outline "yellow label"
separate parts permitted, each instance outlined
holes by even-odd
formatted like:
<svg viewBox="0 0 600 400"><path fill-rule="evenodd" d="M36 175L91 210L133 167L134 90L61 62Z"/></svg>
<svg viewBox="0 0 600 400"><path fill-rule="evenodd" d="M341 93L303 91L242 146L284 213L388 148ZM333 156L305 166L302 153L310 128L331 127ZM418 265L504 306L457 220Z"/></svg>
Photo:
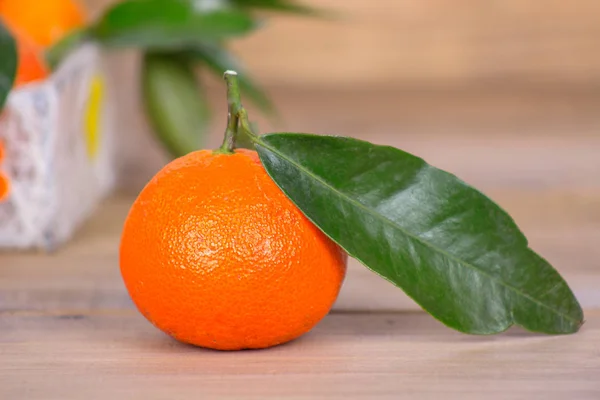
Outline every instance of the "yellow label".
<svg viewBox="0 0 600 400"><path fill-rule="evenodd" d="M92 160L96 158L100 144L102 108L104 97L105 86L103 78L99 75L97 75L92 78L90 88L90 93L85 118L86 145L88 157Z"/></svg>

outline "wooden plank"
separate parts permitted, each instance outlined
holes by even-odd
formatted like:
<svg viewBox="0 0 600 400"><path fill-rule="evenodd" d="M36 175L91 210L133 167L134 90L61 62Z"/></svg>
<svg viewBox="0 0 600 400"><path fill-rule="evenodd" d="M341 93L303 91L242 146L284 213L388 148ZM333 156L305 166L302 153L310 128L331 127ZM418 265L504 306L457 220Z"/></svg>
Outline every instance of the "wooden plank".
<svg viewBox="0 0 600 400"><path fill-rule="evenodd" d="M141 399L211 398L246 399L396 399L400 398L421 399L498 399L515 398L538 399L597 399L600 394L600 382L597 378L600 370L600 311L590 313L582 332L571 336L553 336L531 335L515 329L499 336L479 337L464 335L450 330L423 313L330 314L312 332L289 344L262 351L218 352L199 349L177 343L158 331L134 311L103 311L89 313L0 313L0 399L99 399L118 398Z"/></svg>

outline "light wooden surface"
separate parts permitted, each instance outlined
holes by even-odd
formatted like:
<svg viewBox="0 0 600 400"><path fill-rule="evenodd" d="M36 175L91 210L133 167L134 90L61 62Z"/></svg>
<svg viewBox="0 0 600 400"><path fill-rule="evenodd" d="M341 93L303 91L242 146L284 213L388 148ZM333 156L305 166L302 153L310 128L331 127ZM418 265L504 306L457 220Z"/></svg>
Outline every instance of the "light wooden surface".
<svg viewBox="0 0 600 400"><path fill-rule="evenodd" d="M101 400L110 399L341 399L528 399L598 400L600 393L600 311L589 312L587 327L576 336L562 337L531 336L517 330L495 337L471 337L448 331L422 313L331 314L313 331L296 341L264 351L225 353L197 349L166 339L133 310L73 311L60 312L23 312L3 313L0 322L0 393L3 399L52 400L75 399Z"/></svg>
<svg viewBox="0 0 600 400"><path fill-rule="evenodd" d="M512 214L531 241L531 246L547 258L565 277L585 308L586 323L578 334L567 336L532 335L517 329L492 337L474 337L453 332L427 315L397 289L353 261L335 309L311 333L294 342L268 350L227 353L208 351L178 344L154 328L136 312L121 282L118 266L118 244L122 224L136 187L108 199L72 242L54 254L0 253L0 399L178 399L182 398L271 399L291 398L300 399L596 399L600 398L600 153L596 95L585 94L556 96L528 95L465 96L350 93L311 93L288 91L276 94L283 102L287 123L301 131L344 134L404 148L456 174L483 190ZM153 171L147 166L134 172L140 177Z"/></svg>
<svg viewBox="0 0 600 400"><path fill-rule="evenodd" d="M591 89L532 89L508 86L501 88L443 88L365 89L339 88L327 89L268 87L269 92L281 115L281 122L270 122L248 104L251 119L258 122L261 132L286 131L352 136L401 148L425 158L438 167L447 169L484 190L502 187L546 189L581 189L598 187L600 135L600 91ZM138 99L138 87L120 93L119 122L122 130L119 134L119 161L123 170L120 181L122 188L138 190L167 160L164 150L149 127ZM226 100L222 81L210 87L210 102L216 114L205 146L213 148L221 144L226 118ZM134 82L134 70L116 71L114 86L122 89Z"/></svg>
<svg viewBox="0 0 600 400"><path fill-rule="evenodd" d="M294 83L325 86L348 85L356 86L388 84L407 85L421 84L426 86L481 83L502 84L507 83L554 85L576 84L584 86L598 83L600 78L600 57L595 50L600 42L600 3L594 0L547 0L542 3L538 0L512 0L473 2L469 0L343 0L308 0L303 2L339 13L338 20L326 21L288 17L271 19L267 28L241 41L234 41L234 48L263 82L280 84ZM331 76L323 71L336 71Z"/></svg>

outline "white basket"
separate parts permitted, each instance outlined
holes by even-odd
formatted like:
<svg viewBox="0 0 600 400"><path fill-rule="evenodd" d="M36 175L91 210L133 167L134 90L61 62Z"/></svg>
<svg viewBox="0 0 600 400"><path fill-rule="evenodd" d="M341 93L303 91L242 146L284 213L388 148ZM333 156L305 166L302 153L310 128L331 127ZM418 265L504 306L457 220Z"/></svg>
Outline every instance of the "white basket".
<svg viewBox="0 0 600 400"><path fill-rule="evenodd" d="M11 184L8 198L0 203L0 248L51 250L70 239L75 231L94 210L97 205L112 190L115 179L114 144L114 119L101 51L97 46L91 44L82 47L68 58L48 80L21 87L10 94L0 119L0 140L4 142L6 152L4 160L0 167L9 178Z"/></svg>

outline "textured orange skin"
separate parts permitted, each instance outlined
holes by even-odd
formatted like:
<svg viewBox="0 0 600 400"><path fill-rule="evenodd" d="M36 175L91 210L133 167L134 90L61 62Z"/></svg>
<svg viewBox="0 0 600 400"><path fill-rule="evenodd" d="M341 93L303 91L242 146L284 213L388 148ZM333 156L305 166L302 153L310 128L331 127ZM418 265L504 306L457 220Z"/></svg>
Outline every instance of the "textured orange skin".
<svg viewBox="0 0 600 400"><path fill-rule="evenodd" d="M47 47L53 44L74 29L84 26L87 18L81 7L73 0L0 0L0 16L5 20L7 24L25 32L31 37L36 44L43 47Z"/></svg>
<svg viewBox="0 0 600 400"><path fill-rule="evenodd" d="M14 87L19 87L29 83L47 78L50 72L42 57L40 49L29 37L25 35L19 30L13 29L12 32L16 40L18 56L18 64Z"/></svg>
<svg viewBox="0 0 600 400"><path fill-rule="evenodd" d="M272 181L262 166L256 152L238 149L234 155L216 154L206 150L191 153L168 164L146 185L133 205L124 226L120 251L121 273L130 295L140 312L157 327L180 341L211 349L228 350L266 348L290 341L311 330L329 311L337 297L346 272L347 255L306 218Z"/></svg>

